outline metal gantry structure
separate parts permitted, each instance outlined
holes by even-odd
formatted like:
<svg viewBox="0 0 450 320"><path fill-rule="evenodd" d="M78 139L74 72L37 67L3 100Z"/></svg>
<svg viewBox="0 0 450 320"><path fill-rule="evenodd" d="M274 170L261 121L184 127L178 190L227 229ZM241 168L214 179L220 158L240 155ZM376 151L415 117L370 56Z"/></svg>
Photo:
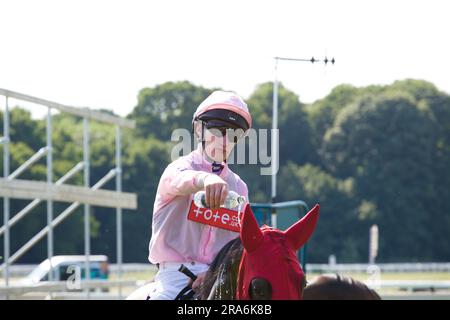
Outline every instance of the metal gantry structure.
<svg viewBox="0 0 450 320"><path fill-rule="evenodd" d="M278 154L278 134L276 133L278 128L278 79L277 75L278 65L279 61L298 62L308 62L313 64L323 62L326 66L329 62L334 65L336 61L334 57L330 59L326 57L323 59L317 59L313 57L309 59L299 58L274 57L275 61L274 77L273 90L273 103L272 126L271 144L272 148L271 157L272 157L271 192L271 202L276 204L277 188L277 172L279 163ZM272 221L273 225L276 226L276 216L277 215L273 214L274 221Z"/></svg>
<svg viewBox="0 0 450 320"><path fill-rule="evenodd" d="M54 246L53 229L83 204L84 208L84 241L86 280L90 280L90 264L89 257L91 253L90 238L90 206L94 205L116 209L117 232L116 236L118 275L120 280L122 274L123 252L122 239L123 235L122 224L122 209L137 209L137 199L136 194L122 192L122 163L121 159L122 137L122 128L135 128L135 122L130 120L104 113L88 108L80 108L69 106L20 93L0 88L0 96L5 97L5 109L3 119L3 134L0 138L0 142L3 146L3 178L0 178L0 194L3 198L3 218L4 224L0 229L0 236L4 236L4 257L0 269L3 273L5 285L9 287L10 279L9 267L18 259L43 238L47 235L47 255L49 260L54 255ZM10 174L10 120L9 99L13 99L32 103L48 108L46 126L46 145L39 150ZM53 109L83 118L83 159L57 181L53 182L52 113ZM90 187L90 155L89 144L90 138L89 123L92 120L110 124L116 126L115 139L115 167ZM10 229L42 201L47 201L47 225L11 256L10 247ZM22 180L16 179L28 168L46 155L47 181L40 181ZM11 215L10 209L10 199L32 199L30 203L16 214ZM84 186L78 186L65 184L82 169L84 173ZM53 201L72 203L64 211L55 217L53 210ZM115 177L116 179L116 190L100 190L100 188ZM119 285L119 298L123 295ZM88 298L90 290L86 290ZM51 281L52 272L49 276Z"/></svg>

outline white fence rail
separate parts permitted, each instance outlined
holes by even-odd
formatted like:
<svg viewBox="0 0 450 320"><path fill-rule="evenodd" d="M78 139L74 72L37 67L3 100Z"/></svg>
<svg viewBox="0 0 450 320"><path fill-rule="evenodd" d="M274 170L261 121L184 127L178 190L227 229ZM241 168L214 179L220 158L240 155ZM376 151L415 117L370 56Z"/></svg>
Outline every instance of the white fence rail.
<svg viewBox="0 0 450 320"><path fill-rule="evenodd" d="M450 263L445 263L376 263L375 266L379 268L380 271L385 273L406 272L450 272ZM306 264L307 272L322 273L366 273L368 269L371 265L367 264Z"/></svg>
<svg viewBox="0 0 450 320"><path fill-rule="evenodd" d="M79 291L70 290L67 281L53 282L44 282L33 285L16 285L12 284L8 286L0 285L0 301L7 296L14 299L122 299L123 295L117 293L117 288L130 292L151 279L144 280L99 280L81 281ZM368 286L376 290L381 290L382 299L450 299L450 281L422 280L385 280L381 278L364 281ZM424 263L420 264L412 263L401 263L397 264L380 264L376 265L384 272L448 272L450 268L450 263ZM370 265L366 264L338 264L334 265L318 264L308 264L308 272L325 273L340 273L357 272L366 273ZM156 265L132 263L121 265L121 271L126 274L157 271ZM25 276L34 269L37 265L14 265L11 269L11 275L17 277ZM119 272L119 266L112 263L109 267L111 275ZM87 293L88 289L96 291ZM389 289L397 289L395 292Z"/></svg>
<svg viewBox="0 0 450 320"><path fill-rule="evenodd" d="M57 281L43 282L31 285L17 285L9 284L8 286L0 285L0 300L9 299L32 299L36 300L43 299L97 299L119 300L123 299L122 290L129 287L131 291L145 284L146 281L136 280L83 280L78 283L74 283L70 281ZM119 291L113 290L113 288L118 288Z"/></svg>
<svg viewBox="0 0 450 320"><path fill-rule="evenodd" d="M156 272L157 268L156 266L149 263L128 263L126 264L122 264L121 268L123 273L146 272ZM27 275L38 266L34 264L17 264L10 267L10 275L13 277L23 277ZM110 273L115 274L119 272L119 266L116 264L109 264L109 269Z"/></svg>
<svg viewBox="0 0 450 320"><path fill-rule="evenodd" d="M450 281L430 280L386 280L372 281L368 280L370 281L365 281L365 284L374 289L387 288L396 288L401 290L414 291L423 291L430 290L428 291L443 290L450 290Z"/></svg>
<svg viewBox="0 0 450 320"><path fill-rule="evenodd" d="M381 263L375 265L379 267L381 272L432 272L450 272L450 263ZM333 265L327 264L306 264L307 271L315 273L366 273L370 264L337 264ZM148 263L127 263L122 265L122 273L156 271L156 266ZM29 264L23 264L21 265L14 265L10 267L11 276L16 277L24 276L30 273L37 265ZM118 265L114 264L109 264L110 273L114 273L118 272Z"/></svg>

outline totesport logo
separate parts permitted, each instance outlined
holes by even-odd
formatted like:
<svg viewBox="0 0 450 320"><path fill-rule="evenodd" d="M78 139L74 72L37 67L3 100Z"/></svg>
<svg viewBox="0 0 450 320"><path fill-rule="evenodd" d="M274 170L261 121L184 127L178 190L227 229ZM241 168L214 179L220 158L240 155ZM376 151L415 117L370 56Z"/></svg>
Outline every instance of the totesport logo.
<svg viewBox="0 0 450 320"><path fill-rule="evenodd" d="M195 205L193 200L191 204L188 215L189 220L208 225L232 231L236 232L240 232L240 219L242 216L242 211L240 217L238 211L231 210L226 208L221 208L214 210L207 208L200 208Z"/></svg>

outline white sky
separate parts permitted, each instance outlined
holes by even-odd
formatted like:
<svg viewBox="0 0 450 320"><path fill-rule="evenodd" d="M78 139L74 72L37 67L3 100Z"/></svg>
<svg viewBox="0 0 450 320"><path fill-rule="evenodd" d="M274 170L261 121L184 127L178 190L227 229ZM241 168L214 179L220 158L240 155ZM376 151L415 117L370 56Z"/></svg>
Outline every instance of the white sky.
<svg viewBox="0 0 450 320"><path fill-rule="evenodd" d="M142 88L170 81L186 80L208 87L216 86L235 91L247 98L259 83L273 80L274 56L304 58L336 57L337 65L325 67L321 64L282 62L279 66L278 79L298 94L302 102L311 102L328 94L332 88L341 83L348 83L358 86L373 84L389 84L398 79L411 78L430 80L441 90L450 93L449 1L424 0L420 1L283 1L245 1L241 0L215 1L136 0L120 1L42 1L0 0L0 87L69 105L111 109L124 117L136 104L137 92Z"/></svg>

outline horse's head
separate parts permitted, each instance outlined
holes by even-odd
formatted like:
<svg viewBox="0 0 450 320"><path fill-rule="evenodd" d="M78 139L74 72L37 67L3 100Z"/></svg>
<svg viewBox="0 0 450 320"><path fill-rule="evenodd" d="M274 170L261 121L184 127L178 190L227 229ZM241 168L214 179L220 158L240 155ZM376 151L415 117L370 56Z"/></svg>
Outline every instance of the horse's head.
<svg viewBox="0 0 450 320"><path fill-rule="evenodd" d="M247 203L241 223L240 235L244 249L239 269L236 299L272 299L276 300L301 299L305 281L304 274L296 255L297 250L304 245L314 231L319 212L318 204L301 219L284 232L270 227L264 226L260 229L251 209Z"/></svg>

